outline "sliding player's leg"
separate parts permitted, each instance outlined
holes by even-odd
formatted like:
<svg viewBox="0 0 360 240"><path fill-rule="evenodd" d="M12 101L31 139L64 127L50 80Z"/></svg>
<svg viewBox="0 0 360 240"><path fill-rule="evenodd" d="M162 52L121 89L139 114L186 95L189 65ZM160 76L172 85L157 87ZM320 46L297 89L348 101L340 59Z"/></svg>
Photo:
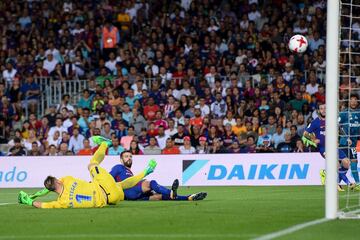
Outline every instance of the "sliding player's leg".
<svg viewBox="0 0 360 240"><path fill-rule="evenodd" d="M338 189L340 191L344 191L340 184L342 180L343 181L344 181L346 185L350 185L350 182L347 177L346 174L350 166L350 161L347 157L345 153L345 152L340 149L338 151L339 166L338 164L338 184L339 182Z"/></svg>
<svg viewBox="0 0 360 240"><path fill-rule="evenodd" d="M107 139L100 136L95 136L91 138L95 143L100 144L99 148L97 150L94 155L91 159L88 167L91 176L94 182L98 183L103 190L107 196L107 204L115 204L120 201L124 199L124 193L122 189L117 186L115 181L111 175L107 171L98 165L104 160L107 148L111 145L111 141Z"/></svg>
<svg viewBox="0 0 360 240"><path fill-rule="evenodd" d="M103 161L105 157L106 151L109 145L109 143L104 141L104 142L101 143L99 147L94 154L90 161L90 164L99 164ZM95 137L94 135L93 140Z"/></svg>
<svg viewBox="0 0 360 240"><path fill-rule="evenodd" d="M90 169L90 173L93 180L93 182L95 182L100 185L100 186L103 190L107 196L107 203L110 204L115 204L122 200L124 200L124 193L122 188L117 185L114 179L106 170L99 166L94 164L89 164Z"/></svg>
<svg viewBox="0 0 360 240"><path fill-rule="evenodd" d="M149 181L144 181L142 184L142 188L143 192L153 191L161 195L162 199L160 200L168 200L175 199L177 196L177 190L179 186L179 181L176 179L175 179L172 185L171 189L169 189L163 186L158 184L155 180Z"/></svg>

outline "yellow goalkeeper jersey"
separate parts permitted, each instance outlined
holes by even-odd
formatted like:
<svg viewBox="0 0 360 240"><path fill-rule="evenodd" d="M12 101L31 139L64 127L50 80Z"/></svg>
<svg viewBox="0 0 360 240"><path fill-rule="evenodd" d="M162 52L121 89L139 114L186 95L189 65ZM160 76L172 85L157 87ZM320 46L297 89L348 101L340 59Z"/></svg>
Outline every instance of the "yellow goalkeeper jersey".
<svg viewBox="0 0 360 240"><path fill-rule="evenodd" d="M42 203L41 207L44 208L87 208L102 207L107 205L105 196L103 191L97 182L87 182L83 180L75 178L71 176L67 176L60 179L63 184L63 190L56 201Z"/></svg>

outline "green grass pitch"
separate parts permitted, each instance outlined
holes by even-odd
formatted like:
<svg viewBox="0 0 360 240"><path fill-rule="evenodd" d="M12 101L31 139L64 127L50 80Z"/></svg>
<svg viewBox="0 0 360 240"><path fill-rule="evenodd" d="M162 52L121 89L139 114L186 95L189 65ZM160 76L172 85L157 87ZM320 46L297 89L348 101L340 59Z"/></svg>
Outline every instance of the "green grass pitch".
<svg viewBox="0 0 360 240"><path fill-rule="evenodd" d="M183 187L179 189L179 194L187 194L200 191L208 191L208 196L207 200L197 202L173 201L143 202L122 202L118 205L97 209L58 209L44 210L16 204L3 205L6 203L16 203L19 189L0 189L0 239L144 239L148 240L157 239L252 239L302 223L324 217L324 188L319 186L308 186L306 187ZM358 231L360 226L360 220L335 220L307 228L279 238L280 239L359 239ZM340 194L341 205L345 204L345 192ZM42 199L43 200L50 200L55 198L55 193ZM32 192L36 189L26 189L27 192Z"/></svg>

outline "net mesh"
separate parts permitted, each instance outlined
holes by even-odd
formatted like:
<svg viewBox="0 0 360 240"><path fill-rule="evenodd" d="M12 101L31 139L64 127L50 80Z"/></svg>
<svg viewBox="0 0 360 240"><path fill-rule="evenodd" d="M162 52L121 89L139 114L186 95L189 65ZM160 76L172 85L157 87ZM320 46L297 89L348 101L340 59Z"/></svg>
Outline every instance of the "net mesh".
<svg viewBox="0 0 360 240"><path fill-rule="evenodd" d="M354 98L354 95L360 96L360 7L360 0L342 0L340 3L340 38L339 61L339 122L339 147L347 156L352 162L356 162L358 157L356 147L360 137L360 105L359 98ZM340 218L360 218L360 191L356 191L357 187L356 185L344 187L345 192L339 192L339 198ZM356 183L352 174L358 174L349 168L347 175L351 183ZM327 16L331 17L330 12Z"/></svg>

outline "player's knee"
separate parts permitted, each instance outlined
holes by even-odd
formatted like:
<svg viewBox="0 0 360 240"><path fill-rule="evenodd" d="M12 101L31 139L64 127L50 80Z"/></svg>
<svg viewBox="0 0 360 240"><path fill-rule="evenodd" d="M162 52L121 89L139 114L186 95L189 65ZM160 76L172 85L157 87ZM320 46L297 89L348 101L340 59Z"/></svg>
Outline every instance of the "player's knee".
<svg viewBox="0 0 360 240"><path fill-rule="evenodd" d="M99 165L95 163L91 163L88 165L88 169L90 172L92 168L96 166L97 166Z"/></svg>
<svg viewBox="0 0 360 240"><path fill-rule="evenodd" d="M150 182L145 180L145 181L142 182L142 190L143 192L147 192L151 190L150 183Z"/></svg>

